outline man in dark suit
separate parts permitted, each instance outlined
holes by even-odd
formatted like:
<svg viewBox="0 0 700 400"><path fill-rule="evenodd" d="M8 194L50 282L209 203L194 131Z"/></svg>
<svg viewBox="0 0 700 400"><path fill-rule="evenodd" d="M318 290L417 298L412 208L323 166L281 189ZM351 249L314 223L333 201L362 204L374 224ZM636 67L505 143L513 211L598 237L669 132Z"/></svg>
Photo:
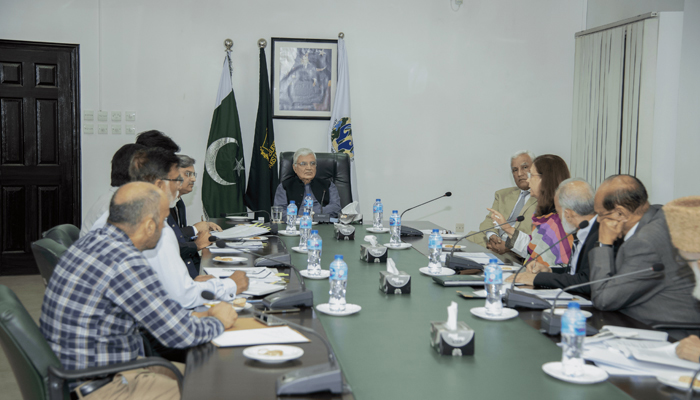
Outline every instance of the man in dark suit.
<svg viewBox="0 0 700 400"><path fill-rule="evenodd" d="M648 271L631 276L591 285L592 300L596 308L603 310L617 310L647 324L700 323L698 303L692 296L695 281L692 270L676 262L664 212L660 205L650 205L644 185L635 177L627 175L618 175L607 178L598 189L595 198L595 207L600 225L599 232L599 246L590 251L589 258L592 280L648 269L659 262L666 268L659 272ZM621 239L623 244L616 245Z"/></svg>
<svg viewBox="0 0 700 400"><path fill-rule="evenodd" d="M589 267L588 252L596 245L598 238L598 226L597 217L594 210L594 191L586 181L578 178L572 178L562 181L556 192L554 201L556 209L562 220L562 224L567 232L574 232L583 220L588 221L589 225L585 228L578 230L574 237L574 244L570 264L553 268L534 262L527 265L527 270L518 275L518 282L533 285L538 288L561 288L589 281ZM590 287L585 287L572 291L584 294L590 294Z"/></svg>

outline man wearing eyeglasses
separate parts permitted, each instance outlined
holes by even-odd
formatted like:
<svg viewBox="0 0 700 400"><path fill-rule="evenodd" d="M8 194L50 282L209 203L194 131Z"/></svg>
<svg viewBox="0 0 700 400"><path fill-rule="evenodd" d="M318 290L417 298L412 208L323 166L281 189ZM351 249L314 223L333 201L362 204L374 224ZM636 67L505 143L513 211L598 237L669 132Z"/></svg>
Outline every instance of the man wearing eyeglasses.
<svg viewBox="0 0 700 400"><path fill-rule="evenodd" d="M209 276L199 277L199 272L201 260L199 251L211 244L209 240L211 230L221 231L220 226L214 223L205 221L199 222L191 226L187 226L186 208L181 196L192 192L196 178L196 173L194 169L195 160L189 156L183 155L178 155L179 161L178 165L180 176L183 180L179 192L180 196L174 207L170 207L170 214L167 220L168 224L173 230L178 240L180 251L180 256L185 263L191 277L196 280L211 278Z"/></svg>
<svg viewBox="0 0 700 400"><path fill-rule="evenodd" d="M315 179L317 170L316 157L313 151L307 148L301 148L295 152L293 159L294 163L293 166L296 176L287 179L278 186L276 191L274 205L286 207L289 203L289 201L294 200L297 206L301 208L305 195L310 194L313 200L313 212L317 214L328 214L332 217L337 217L341 209L340 198L336 186L329 180Z"/></svg>

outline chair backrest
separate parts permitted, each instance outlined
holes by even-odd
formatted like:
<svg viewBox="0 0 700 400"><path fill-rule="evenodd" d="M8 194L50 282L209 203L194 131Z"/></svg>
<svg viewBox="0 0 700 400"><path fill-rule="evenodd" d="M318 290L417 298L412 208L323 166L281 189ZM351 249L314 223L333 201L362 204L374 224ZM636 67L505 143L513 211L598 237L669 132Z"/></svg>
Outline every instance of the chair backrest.
<svg viewBox="0 0 700 400"><path fill-rule="evenodd" d="M80 229L74 225L70 224L64 224L53 227L42 234L42 237L52 239L61 244L67 248L71 246L79 237Z"/></svg>
<svg viewBox="0 0 700 400"><path fill-rule="evenodd" d="M24 400L45 400L48 396L48 367L53 366L61 369L61 363L41 333L39 328L17 297L7 286L0 285L0 343L11 366Z"/></svg>
<svg viewBox="0 0 700 400"><path fill-rule="evenodd" d="M351 177L350 172L351 168L350 159L348 155L344 153L315 153L316 157L317 165L316 177L323 179L329 179L334 183L338 191L342 208L353 201L352 196ZM280 183L296 175L293 169L293 158L294 152L281 152L279 159L279 171Z"/></svg>
<svg viewBox="0 0 700 400"><path fill-rule="evenodd" d="M44 238L32 243L31 247L35 260L45 284L47 286L55 267L62 254L68 249L66 247L52 239Z"/></svg>

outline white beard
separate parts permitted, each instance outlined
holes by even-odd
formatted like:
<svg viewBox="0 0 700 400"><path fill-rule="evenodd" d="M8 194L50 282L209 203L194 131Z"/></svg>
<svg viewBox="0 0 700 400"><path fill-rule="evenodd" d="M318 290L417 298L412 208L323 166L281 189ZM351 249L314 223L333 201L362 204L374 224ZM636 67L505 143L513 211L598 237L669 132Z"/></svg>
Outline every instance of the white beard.
<svg viewBox="0 0 700 400"><path fill-rule="evenodd" d="M567 234L575 231L576 229L576 227L571 225L562 215L561 221L564 229Z"/></svg>

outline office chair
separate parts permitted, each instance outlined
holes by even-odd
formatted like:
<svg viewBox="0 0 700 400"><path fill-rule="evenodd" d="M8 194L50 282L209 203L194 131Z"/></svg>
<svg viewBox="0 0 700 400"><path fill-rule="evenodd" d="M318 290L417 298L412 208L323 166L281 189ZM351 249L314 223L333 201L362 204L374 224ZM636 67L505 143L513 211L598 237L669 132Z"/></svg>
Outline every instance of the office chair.
<svg viewBox="0 0 700 400"><path fill-rule="evenodd" d="M39 269L41 275L44 281L45 286L47 286L56 265L61 256L67 249L65 246L49 238L44 238L32 243L31 246L35 261Z"/></svg>
<svg viewBox="0 0 700 400"><path fill-rule="evenodd" d="M48 238L52 239L61 244L67 248L71 246L79 237L80 229L72 224L61 224L63 225L58 225L42 233L42 238Z"/></svg>
<svg viewBox="0 0 700 400"><path fill-rule="evenodd" d="M350 173L351 167L351 162L349 156L344 153L315 153L316 157L317 165L316 177L323 179L330 179L335 185L339 193L341 209L353 201L352 196L351 177ZM280 182L284 182L287 179L296 175L293 169L293 158L294 152L281 152L279 159L279 172Z"/></svg>
<svg viewBox="0 0 700 400"><path fill-rule="evenodd" d="M157 365L171 369L177 378L181 393L183 377L178 368L166 360L155 357L138 359L134 361L106 366L89 368L81 370L65 370L57 357L41 333L39 328L13 292L6 286L0 284L0 342L11 366L24 400L69 400L70 396L66 382L70 381L83 380L111 375L123 371Z"/></svg>

